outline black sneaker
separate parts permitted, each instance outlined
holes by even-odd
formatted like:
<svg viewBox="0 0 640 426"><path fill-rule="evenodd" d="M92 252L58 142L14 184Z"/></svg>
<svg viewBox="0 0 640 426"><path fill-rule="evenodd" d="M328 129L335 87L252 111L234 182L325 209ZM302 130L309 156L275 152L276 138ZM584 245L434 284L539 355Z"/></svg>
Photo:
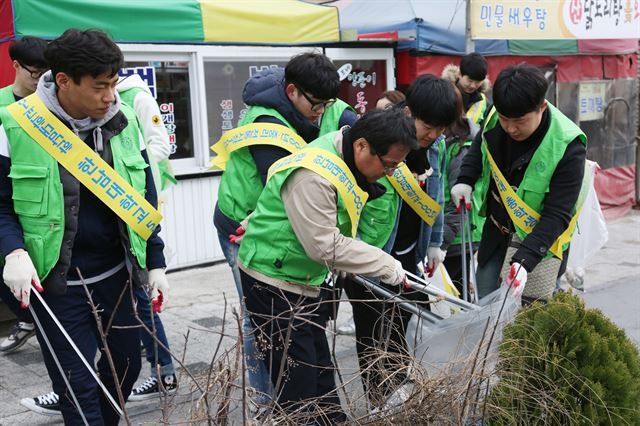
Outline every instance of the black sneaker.
<svg viewBox="0 0 640 426"><path fill-rule="evenodd" d="M35 334L35 327L33 323L22 322L18 321L13 327L8 337L1 342L0 343L0 353L10 353L22 347L27 341L30 338Z"/></svg>
<svg viewBox="0 0 640 426"><path fill-rule="evenodd" d="M25 407L32 411L42 414L47 415L61 415L59 400L59 396L54 392L52 392L45 394L41 395L34 398L25 398L20 401L20 404Z"/></svg>
<svg viewBox="0 0 640 426"><path fill-rule="evenodd" d="M147 378L142 384L133 390L128 399L130 401L140 401L156 397L162 393L166 395L175 393L178 387L176 376L173 374L170 375L162 376L162 390L157 378L152 376Z"/></svg>

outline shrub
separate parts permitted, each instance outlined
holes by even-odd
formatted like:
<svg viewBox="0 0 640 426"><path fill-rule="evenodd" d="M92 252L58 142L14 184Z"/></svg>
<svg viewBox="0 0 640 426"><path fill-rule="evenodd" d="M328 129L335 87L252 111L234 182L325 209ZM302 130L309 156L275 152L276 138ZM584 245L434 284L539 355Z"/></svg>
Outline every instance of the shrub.
<svg viewBox="0 0 640 426"><path fill-rule="evenodd" d="M504 340L500 347L500 360L497 371L498 379L487 400L485 420L492 425L506 424L547 425L640 425L640 358L638 350L621 329L614 324L598 310L586 309L582 299L569 293L560 293L547 304L535 303L520 312L513 323L505 328Z"/></svg>

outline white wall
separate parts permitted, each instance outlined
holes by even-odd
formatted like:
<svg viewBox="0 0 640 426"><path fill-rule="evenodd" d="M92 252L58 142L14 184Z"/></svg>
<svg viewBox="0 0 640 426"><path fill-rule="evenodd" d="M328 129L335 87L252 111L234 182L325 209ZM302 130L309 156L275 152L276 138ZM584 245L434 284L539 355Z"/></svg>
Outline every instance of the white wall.
<svg viewBox="0 0 640 426"><path fill-rule="evenodd" d="M164 202L161 211L164 217L161 224L162 228L161 235L165 243L165 254L168 268L185 267L223 259L223 255L219 245L215 228L213 224L213 214L220 180L219 176L180 180L163 193Z"/></svg>

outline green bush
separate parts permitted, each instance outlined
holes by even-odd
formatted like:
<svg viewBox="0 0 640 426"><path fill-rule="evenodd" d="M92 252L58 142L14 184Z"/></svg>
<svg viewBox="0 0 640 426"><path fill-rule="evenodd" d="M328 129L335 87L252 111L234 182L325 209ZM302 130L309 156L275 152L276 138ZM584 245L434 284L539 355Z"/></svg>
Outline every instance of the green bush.
<svg viewBox="0 0 640 426"><path fill-rule="evenodd" d="M581 299L569 293L560 293L546 305L536 303L520 312L513 323L504 329L504 340L500 347L500 359L497 372L498 380L487 399L485 420L491 425L513 424L532 425L640 425L640 357L638 350L621 329L614 324L598 310L586 309Z"/></svg>

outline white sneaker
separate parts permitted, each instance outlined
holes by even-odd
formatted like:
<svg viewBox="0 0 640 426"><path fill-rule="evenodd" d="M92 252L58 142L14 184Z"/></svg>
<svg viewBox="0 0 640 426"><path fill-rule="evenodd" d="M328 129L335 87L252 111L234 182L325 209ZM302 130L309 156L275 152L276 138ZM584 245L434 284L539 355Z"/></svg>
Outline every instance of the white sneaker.
<svg viewBox="0 0 640 426"><path fill-rule="evenodd" d="M46 415L61 415L59 400L59 396L54 392L50 392L33 398L24 398L19 402L23 406L34 412Z"/></svg>

